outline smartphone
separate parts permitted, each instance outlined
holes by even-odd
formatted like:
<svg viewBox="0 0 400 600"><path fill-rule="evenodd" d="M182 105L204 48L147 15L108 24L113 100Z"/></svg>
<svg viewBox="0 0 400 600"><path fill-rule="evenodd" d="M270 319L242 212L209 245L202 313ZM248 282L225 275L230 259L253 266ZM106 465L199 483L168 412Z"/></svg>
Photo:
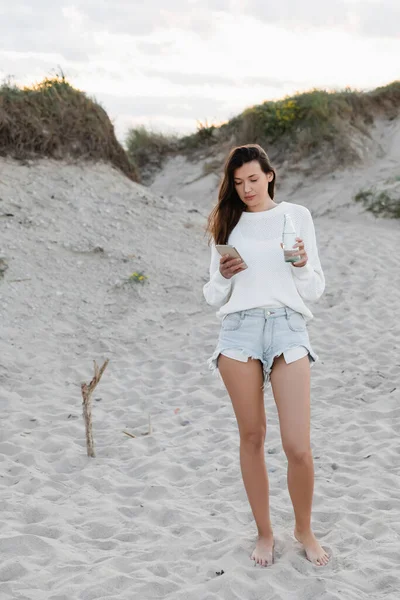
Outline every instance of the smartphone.
<svg viewBox="0 0 400 600"><path fill-rule="evenodd" d="M220 244L222 245L216 245L216 248L220 255L223 256L227 254L231 257L234 258L240 258L243 262L243 264L244 268L248 268L242 257L238 251L234 246L225 244L224 245Z"/></svg>

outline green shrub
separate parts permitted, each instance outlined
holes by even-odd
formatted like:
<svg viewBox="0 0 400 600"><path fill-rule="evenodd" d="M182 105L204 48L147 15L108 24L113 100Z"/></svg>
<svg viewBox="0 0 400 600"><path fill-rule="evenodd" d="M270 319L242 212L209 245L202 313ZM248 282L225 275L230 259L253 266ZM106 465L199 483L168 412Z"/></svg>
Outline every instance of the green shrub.
<svg viewBox="0 0 400 600"><path fill-rule="evenodd" d="M129 277L127 281L127 282L132 283L139 283L143 284L148 277L141 272L133 272Z"/></svg>
<svg viewBox="0 0 400 600"><path fill-rule="evenodd" d="M249 143L258 143L265 146L271 155L285 159L291 156L299 159L313 153L318 153L322 157L329 155L333 165L342 166L351 162L358 157L351 139L354 128L364 134L368 134L368 127L378 114L390 118L399 114L400 100L400 81L370 92L363 92L346 88L341 91L333 92L315 89L276 101L267 101L247 108L241 113L218 127L203 127L195 133L178 140L184 149L207 147L217 141L234 145Z"/></svg>
<svg viewBox="0 0 400 600"><path fill-rule="evenodd" d="M400 218L400 197L393 197L386 191L382 191L378 193L371 190L359 191L354 197L355 202L362 202L366 210L379 217Z"/></svg>

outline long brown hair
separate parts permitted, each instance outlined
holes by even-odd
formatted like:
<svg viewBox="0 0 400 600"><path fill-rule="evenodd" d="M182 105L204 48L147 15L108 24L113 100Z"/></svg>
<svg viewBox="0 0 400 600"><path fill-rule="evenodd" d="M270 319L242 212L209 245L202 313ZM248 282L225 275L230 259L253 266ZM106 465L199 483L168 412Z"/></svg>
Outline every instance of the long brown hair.
<svg viewBox="0 0 400 600"><path fill-rule="evenodd" d="M234 181L234 171L245 163L257 160L263 172L267 174L273 172L274 176L271 182L268 183L268 194L272 199L274 196L275 180L276 176L275 172L264 149L259 144L248 144L232 148L226 160L224 168L224 175L219 187L218 196L218 202L209 215L206 230L209 234L209 244L212 237L216 244L226 244L231 232L238 222L240 217L246 206L237 193Z"/></svg>

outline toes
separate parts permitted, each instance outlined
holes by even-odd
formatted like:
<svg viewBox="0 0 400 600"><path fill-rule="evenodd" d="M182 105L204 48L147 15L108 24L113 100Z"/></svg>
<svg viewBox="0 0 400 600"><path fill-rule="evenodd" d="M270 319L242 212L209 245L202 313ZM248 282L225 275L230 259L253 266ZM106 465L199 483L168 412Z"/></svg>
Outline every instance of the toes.
<svg viewBox="0 0 400 600"><path fill-rule="evenodd" d="M326 553L325 552L321 559L324 564L327 564L329 561L329 555Z"/></svg>
<svg viewBox="0 0 400 600"><path fill-rule="evenodd" d="M267 559L264 559L260 557L254 557L255 565L261 565L259 566L264 567L268 566L269 562Z"/></svg>
<svg viewBox="0 0 400 600"><path fill-rule="evenodd" d="M250 559L254 560L254 566L259 565L263 567L266 567L274 562L273 557L273 556L268 555L267 558L263 557L264 556L259 556L253 552L253 553L250 557Z"/></svg>
<svg viewBox="0 0 400 600"><path fill-rule="evenodd" d="M329 561L329 556L327 555L323 555L323 556L317 559L316 558L315 564L318 566L325 566Z"/></svg>

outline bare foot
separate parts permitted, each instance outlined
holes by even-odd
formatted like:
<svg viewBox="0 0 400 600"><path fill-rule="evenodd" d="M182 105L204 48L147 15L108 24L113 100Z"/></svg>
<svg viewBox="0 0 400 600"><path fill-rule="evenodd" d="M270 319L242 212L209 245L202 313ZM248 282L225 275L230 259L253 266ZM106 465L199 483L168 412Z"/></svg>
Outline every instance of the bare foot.
<svg viewBox="0 0 400 600"><path fill-rule="evenodd" d="M303 544L308 560L317 566L325 566L329 562L330 558L329 556L321 546L315 537L314 533L310 529L308 532L302 533L298 532L296 527L294 531L294 536L299 542Z"/></svg>
<svg viewBox="0 0 400 600"><path fill-rule="evenodd" d="M267 537L263 536L259 536L256 543L256 546L250 558L254 560L256 564L260 564L261 566L265 566L272 565L274 561L273 555L274 543L274 539L272 535Z"/></svg>

